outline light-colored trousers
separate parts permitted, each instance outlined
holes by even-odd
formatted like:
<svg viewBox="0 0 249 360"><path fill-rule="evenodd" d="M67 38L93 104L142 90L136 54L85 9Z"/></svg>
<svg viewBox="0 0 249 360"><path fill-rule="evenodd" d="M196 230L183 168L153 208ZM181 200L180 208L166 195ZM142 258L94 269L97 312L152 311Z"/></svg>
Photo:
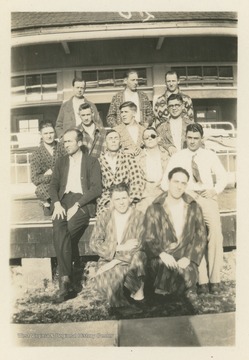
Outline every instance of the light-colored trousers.
<svg viewBox="0 0 249 360"><path fill-rule="evenodd" d="M204 220L208 228L208 243L207 250L203 257L198 269L199 273L199 284L214 283L220 283L220 276L223 260L223 239L219 209L217 199L217 197L211 198L206 198L199 196L196 200L201 207L203 212Z"/></svg>

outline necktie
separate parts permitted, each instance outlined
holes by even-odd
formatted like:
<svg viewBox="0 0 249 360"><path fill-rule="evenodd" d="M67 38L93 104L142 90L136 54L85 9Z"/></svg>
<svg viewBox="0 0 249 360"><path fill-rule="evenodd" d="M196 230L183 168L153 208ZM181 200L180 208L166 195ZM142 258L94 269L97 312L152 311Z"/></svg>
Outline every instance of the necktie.
<svg viewBox="0 0 249 360"><path fill-rule="evenodd" d="M197 163L196 163L194 158L195 158L197 154L194 154L192 158L191 166L192 168L193 179L198 183L202 183L201 177L200 174Z"/></svg>

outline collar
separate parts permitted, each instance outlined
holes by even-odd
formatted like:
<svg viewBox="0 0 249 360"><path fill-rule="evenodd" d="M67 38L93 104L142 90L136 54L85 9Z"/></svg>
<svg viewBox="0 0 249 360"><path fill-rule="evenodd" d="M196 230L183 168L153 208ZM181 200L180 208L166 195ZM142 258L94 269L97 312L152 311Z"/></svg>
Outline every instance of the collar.
<svg viewBox="0 0 249 360"><path fill-rule="evenodd" d="M153 202L153 204L160 204L161 206L163 205L168 194L168 191L165 192L157 197ZM185 193L182 196L182 198L187 205L192 204L190 203L196 202L191 196Z"/></svg>

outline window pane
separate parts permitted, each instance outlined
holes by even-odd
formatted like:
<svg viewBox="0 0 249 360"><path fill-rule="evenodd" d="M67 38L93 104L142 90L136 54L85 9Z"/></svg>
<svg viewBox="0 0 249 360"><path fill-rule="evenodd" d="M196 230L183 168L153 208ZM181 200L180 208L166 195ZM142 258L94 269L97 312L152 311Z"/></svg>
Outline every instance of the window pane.
<svg viewBox="0 0 249 360"><path fill-rule="evenodd" d="M119 87L124 85L124 83L125 73L129 70L127 69L117 69L114 71L115 75L114 73L115 79L115 86L119 86Z"/></svg>
<svg viewBox="0 0 249 360"><path fill-rule="evenodd" d="M220 66L219 69L219 79L232 80L233 80L233 70L232 66Z"/></svg>
<svg viewBox="0 0 249 360"><path fill-rule="evenodd" d="M106 86L109 87L113 87L114 85L113 71L111 70L101 70L98 72L99 78L99 86L102 87Z"/></svg>
<svg viewBox="0 0 249 360"><path fill-rule="evenodd" d="M217 67L215 66L204 66L203 69L203 78L207 80L214 80L218 78L218 76Z"/></svg>
<svg viewBox="0 0 249 360"><path fill-rule="evenodd" d="M178 74L180 81L186 81L187 78L186 73L186 67L171 67L171 71L175 71Z"/></svg>
<svg viewBox="0 0 249 360"><path fill-rule="evenodd" d="M27 76L26 77L26 86L27 96L27 100L40 100L41 98L41 88L40 75L29 75Z"/></svg>
<svg viewBox="0 0 249 360"><path fill-rule="evenodd" d="M88 71L84 72L83 70L82 74L82 78L86 81L86 88L96 88L98 87L97 76L97 71Z"/></svg>
<svg viewBox="0 0 249 360"><path fill-rule="evenodd" d="M188 76L188 80L202 80L202 71L201 67L188 67L187 70L188 74L187 74Z"/></svg>
<svg viewBox="0 0 249 360"><path fill-rule="evenodd" d="M56 99L57 99L57 75L56 73L52 73L50 74L43 74L42 77L42 88L43 100Z"/></svg>
<svg viewBox="0 0 249 360"><path fill-rule="evenodd" d="M11 86L12 90L13 100L16 102L21 101L25 101L25 81L24 76L19 76L17 77L12 77L11 82Z"/></svg>

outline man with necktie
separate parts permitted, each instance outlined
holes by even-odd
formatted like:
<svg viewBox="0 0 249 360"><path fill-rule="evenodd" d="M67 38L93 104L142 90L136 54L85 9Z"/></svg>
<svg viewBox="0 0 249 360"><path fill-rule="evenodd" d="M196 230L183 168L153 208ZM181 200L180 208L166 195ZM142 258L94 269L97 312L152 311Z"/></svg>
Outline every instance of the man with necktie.
<svg viewBox="0 0 249 360"><path fill-rule="evenodd" d="M187 126L186 131L186 135L187 149L181 150L173 155L169 162L162 180L161 186L163 190L167 190L167 177L169 172L175 167L182 167L188 171L190 175L188 186L186 192L194 198L198 202L202 209L206 225L208 229L208 245L206 255L203 259L199 267L199 294L205 294L209 292L217 295L220 291L220 271L222 266L223 252L223 240L219 210L217 199L217 195L222 192L227 184L227 174L216 153L210 150L203 148L202 140L203 136L203 129L201 125L197 123L192 123Z"/></svg>

